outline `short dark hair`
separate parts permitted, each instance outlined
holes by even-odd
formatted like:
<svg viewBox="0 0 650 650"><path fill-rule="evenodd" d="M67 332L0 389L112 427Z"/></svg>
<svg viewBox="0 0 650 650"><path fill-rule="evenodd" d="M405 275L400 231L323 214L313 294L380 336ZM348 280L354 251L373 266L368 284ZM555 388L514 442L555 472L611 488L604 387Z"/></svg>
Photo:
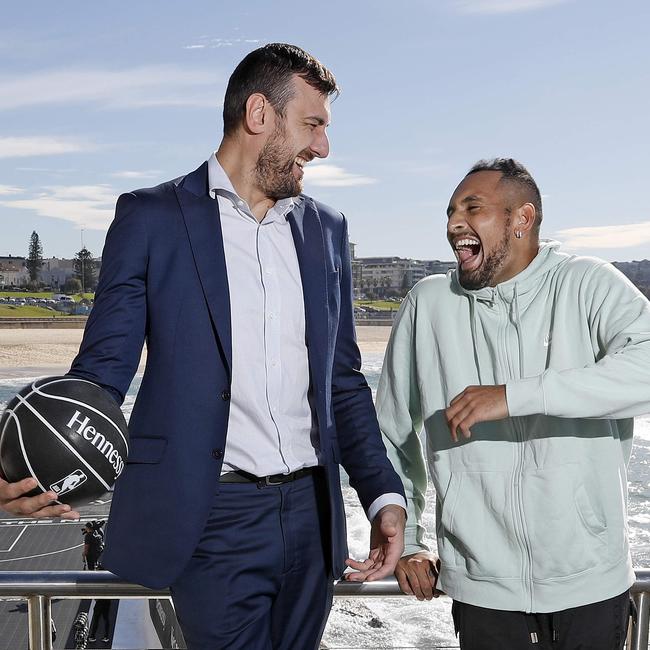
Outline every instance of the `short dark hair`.
<svg viewBox="0 0 650 650"><path fill-rule="evenodd" d="M495 158L489 160L485 159L478 161L470 170L467 175L483 171L496 171L502 174L501 181L512 183L518 186L524 193L528 202L534 206L536 214L535 227L538 232L542 219L542 203L541 194L535 181L523 164L511 158Z"/></svg>
<svg viewBox="0 0 650 650"><path fill-rule="evenodd" d="M226 91L223 110L224 136L233 133L240 125L245 113L246 102L253 93L260 93L264 95L278 114L283 117L288 101L294 96L291 81L293 75L298 75L308 84L325 95L339 94L340 90L332 73L315 58L304 50L294 45L279 43L271 43L252 51L240 62L231 75Z"/></svg>

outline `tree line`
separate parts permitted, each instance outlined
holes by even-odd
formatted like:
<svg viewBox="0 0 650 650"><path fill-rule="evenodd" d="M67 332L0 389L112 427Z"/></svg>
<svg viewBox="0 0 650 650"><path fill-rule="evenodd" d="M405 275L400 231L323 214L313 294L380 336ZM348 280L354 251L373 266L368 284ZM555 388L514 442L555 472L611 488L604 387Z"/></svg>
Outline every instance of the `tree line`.
<svg viewBox="0 0 650 650"><path fill-rule="evenodd" d="M84 246L75 255L73 263L74 276L65 281L63 288L64 292L70 294L95 291L97 281L97 263L93 258L92 253ZM33 291L37 291L47 284L41 280L41 271L44 264L42 243L37 232L33 231L30 238L26 266L29 276L29 288Z"/></svg>

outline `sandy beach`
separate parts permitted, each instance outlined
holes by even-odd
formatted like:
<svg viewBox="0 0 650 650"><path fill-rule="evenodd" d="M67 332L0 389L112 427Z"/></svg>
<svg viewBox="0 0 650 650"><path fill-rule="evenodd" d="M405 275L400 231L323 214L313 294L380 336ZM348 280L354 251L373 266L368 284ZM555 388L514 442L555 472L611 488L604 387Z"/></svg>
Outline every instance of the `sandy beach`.
<svg viewBox="0 0 650 650"><path fill-rule="evenodd" d="M81 329L0 329L0 377L33 375L35 370L40 374L54 374L67 371L78 350L83 333ZM358 326L357 335L362 354L370 353L375 354L383 354L390 332L390 327L380 326ZM147 352L143 352L142 364Z"/></svg>

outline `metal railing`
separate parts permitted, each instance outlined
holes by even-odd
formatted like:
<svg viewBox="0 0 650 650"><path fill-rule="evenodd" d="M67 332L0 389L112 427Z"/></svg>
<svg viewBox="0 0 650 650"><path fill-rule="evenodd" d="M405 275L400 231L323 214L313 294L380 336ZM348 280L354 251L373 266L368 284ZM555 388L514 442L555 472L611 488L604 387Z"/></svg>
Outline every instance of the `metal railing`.
<svg viewBox="0 0 650 650"><path fill-rule="evenodd" d="M168 589L154 590L127 582L107 571L56 571L46 572L28 571L10 572L0 571L0 600L12 597L26 599L28 603L29 641L31 650L52 650L51 629L51 598L108 598L153 599L170 597ZM628 650L646 650L648 646L650 613L650 569L638 569L632 591L637 609L637 616L628 635ZM338 598L361 597L412 597L403 595L394 577L369 583L338 582L335 586L334 595Z"/></svg>

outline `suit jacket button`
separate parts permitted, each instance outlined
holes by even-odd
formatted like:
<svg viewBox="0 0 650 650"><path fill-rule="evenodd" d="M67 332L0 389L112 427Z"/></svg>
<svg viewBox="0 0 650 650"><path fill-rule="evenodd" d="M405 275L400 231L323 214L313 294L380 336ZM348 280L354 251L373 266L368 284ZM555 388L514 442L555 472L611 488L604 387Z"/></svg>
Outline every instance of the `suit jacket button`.
<svg viewBox="0 0 650 650"><path fill-rule="evenodd" d="M214 459L218 460L222 458L223 454L223 452L222 450L217 448L212 451L212 455Z"/></svg>
<svg viewBox="0 0 650 650"><path fill-rule="evenodd" d="M226 390L224 390L223 392L222 390L221 396L222 400L226 401L230 400L231 396L230 391Z"/></svg>

